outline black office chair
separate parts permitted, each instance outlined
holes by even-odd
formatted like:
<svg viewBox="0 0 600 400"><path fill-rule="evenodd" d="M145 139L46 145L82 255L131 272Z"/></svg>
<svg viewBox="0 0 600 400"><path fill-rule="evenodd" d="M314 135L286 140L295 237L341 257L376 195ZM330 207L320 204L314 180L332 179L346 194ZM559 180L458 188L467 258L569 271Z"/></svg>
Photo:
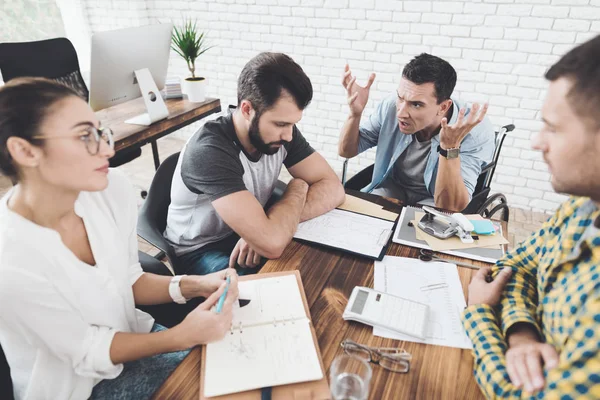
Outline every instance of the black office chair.
<svg viewBox="0 0 600 400"><path fill-rule="evenodd" d="M89 93L80 71L77 54L71 42L66 38L56 38L45 40L29 42L0 43L0 71L5 82L15 78L28 76L35 77L43 77L56 80L72 88L87 102L89 98Z"/></svg>
<svg viewBox="0 0 600 400"><path fill-rule="evenodd" d="M8 400L13 400L14 398L12 381L10 373L10 369L5 356L1 344L0 346L0 398Z"/></svg>
<svg viewBox="0 0 600 400"><path fill-rule="evenodd" d="M501 127L500 131L495 133L495 141L496 145L492 161L483 168L478 178L474 192L471 201L462 212L465 214L479 214L487 218L494 216L498 211L502 211L502 219L508 223L509 217L509 210L506 198L503 194L499 193L489 196L491 189L491 182L495 171L502 146L507 133L513 131L515 126L512 124ZM372 180L374 168L374 164L362 170L346 181L348 159L346 159L343 166L342 179L345 188L356 190L360 190L369 184Z"/></svg>
<svg viewBox="0 0 600 400"><path fill-rule="evenodd" d="M154 262L160 263L163 268L157 268L153 271L148 271L142 263L143 269L147 272L151 272L161 275L172 276L171 271L159 260L166 256L172 268L176 270L178 261L173 248L163 236L166 225L168 208L171 201L170 194L173 175L177 164L180 153L178 152L166 158L160 165L156 172L145 200L139 211L137 231L139 237L145 240L161 251L154 257ZM183 305L173 303L158 305L137 307L152 315L158 323L167 327L171 327L177 324L203 300L201 299L194 299ZM146 263L150 264L151 260L147 259ZM153 258L147 255L148 258Z"/></svg>
<svg viewBox="0 0 600 400"><path fill-rule="evenodd" d="M171 201L170 194L173 175L177 164L180 152L178 152L166 158L160 165L155 174L146 198L139 211L137 231L138 235L161 251L155 258L161 259L166 255L167 258L174 271L177 267L177 258L174 250L168 241L164 238L163 233L166 227L168 207Z"/></svg>
<svg viewBox="0 0 600 400"><path fill-rule="evenodd" d="M69 39L65 38L54 38L40 41L26 42L0 43L0 70L4 82L20 77L42 77L58 81L71 88L83 99L87 102L89 101L89 91L82 77L76 51ZM118 166L133 160L141 155L141 148L131 150L121 151L109 160L111 168Z"/></svg>

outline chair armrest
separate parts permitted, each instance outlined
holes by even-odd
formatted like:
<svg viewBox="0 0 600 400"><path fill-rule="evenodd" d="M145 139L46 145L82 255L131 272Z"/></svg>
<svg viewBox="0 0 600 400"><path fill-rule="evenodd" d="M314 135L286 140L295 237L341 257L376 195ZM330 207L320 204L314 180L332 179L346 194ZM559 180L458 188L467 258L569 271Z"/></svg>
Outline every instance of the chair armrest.
<svg viewBox="0 0 600 400"><path fill-rule="evenodd" d="M170 269L163 263L155 258L144 252L138 251L139 260L143 271L146 272L156 274L158 275L171 276L173 275Z"/></svg>
<svg viewBox="0 0 600 400"><path fill-rule="evenodd" d="M351 189L359 191L370 183L371 183L374 169L374 163L368 167L362 170L355 175L348 179L344 186L347 189Z"/></svg>

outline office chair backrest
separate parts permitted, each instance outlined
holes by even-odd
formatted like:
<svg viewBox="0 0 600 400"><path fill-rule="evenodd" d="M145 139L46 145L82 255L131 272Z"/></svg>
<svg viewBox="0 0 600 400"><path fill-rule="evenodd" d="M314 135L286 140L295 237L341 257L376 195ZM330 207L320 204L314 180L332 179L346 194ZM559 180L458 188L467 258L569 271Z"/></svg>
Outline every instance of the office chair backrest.
<svg viewBox="0 0 600 400"><path fill-rule="evenodd" d="M474 196L479 193L485 190L489 191L494 173L498 162L501 149L505 138L507 133L513 131L516 127L512 124L508 125L502 126L498 132L495 132L495 144L496 144L492 160L490 163L483 168L478 178L476 186L474 192Z"/></svg>
<svg viewBox="0 0 600 400"><path fill-rule="evenodd" d="M172 248L163 236L163 233L166 227L168 208L171 201L170 195L173 175L177 164L180 153L178 152L166 158L160 165L156 172L149 189L148 194L139 212L138 226L137 230L139 236L161 250L165 252L172 266L174 266L175 260L175 255Z"/></svg>
<svg viewBox="0 0 600 400"><path fill-rule="evenodd" d="M47 40L28 42L0 43L0 71L5 82L18 77L44 77L58 81L72 88L87 102L89 98L89 92L81 75L77 54L71 42L66 38L56 38Z"/></svg>

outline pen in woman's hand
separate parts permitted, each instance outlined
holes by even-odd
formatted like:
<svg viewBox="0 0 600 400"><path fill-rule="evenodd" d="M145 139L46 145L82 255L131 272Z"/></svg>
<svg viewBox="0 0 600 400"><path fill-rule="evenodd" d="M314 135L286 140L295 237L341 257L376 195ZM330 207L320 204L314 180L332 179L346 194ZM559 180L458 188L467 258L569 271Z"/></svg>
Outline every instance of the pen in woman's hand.
<svg viewBox="0 0 600 400"><path fill-rule="evenodd" d="M229 274L226 279L226 285L223 293L220 297L217 304L216 308L216 312L217 314L221 312L225 299L226 299L230 283L231 280Z"/></svg>

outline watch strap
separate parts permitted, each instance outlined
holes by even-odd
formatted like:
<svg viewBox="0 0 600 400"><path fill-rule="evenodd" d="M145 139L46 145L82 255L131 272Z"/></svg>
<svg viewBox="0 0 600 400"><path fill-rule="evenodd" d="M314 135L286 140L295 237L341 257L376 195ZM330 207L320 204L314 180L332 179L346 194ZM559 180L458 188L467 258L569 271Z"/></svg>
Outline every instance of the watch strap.
<svg viewBox="0 0 600 400"><path fill-rule="evenodd" d="M445 158L449 158L449 152L452 152L450 158L457 158L458 156L458 152L460 148L460 147L448 149L445 149L441 148L441 145L438 145L437 149L438 153L445 157Z"/></svg>
<svg viewBox="0 0 600 400"><path fill-rule="evenodd" d="M183 296L181 292L180 283L181 279L187 275L177 275L173 276L169 284L169 293L173 301L178 304L184 304L188 301Z"/></svg>

